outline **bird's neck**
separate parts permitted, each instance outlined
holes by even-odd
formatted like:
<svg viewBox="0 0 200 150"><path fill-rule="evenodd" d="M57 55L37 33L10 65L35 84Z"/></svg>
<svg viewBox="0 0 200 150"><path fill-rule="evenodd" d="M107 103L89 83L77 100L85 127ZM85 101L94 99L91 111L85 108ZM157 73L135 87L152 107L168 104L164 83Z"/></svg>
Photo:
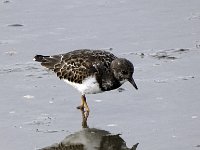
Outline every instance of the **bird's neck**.
<svg viewBox="0 0 200 150"><path fill-rule="evenodd" d="M103 77L100 83L100 87L102 90L103 91L109 91L115 89L116 89L121 86L124 82L123 83L118 80L112 75L107 75L109 76L104 76L104 79Z"/></svg>

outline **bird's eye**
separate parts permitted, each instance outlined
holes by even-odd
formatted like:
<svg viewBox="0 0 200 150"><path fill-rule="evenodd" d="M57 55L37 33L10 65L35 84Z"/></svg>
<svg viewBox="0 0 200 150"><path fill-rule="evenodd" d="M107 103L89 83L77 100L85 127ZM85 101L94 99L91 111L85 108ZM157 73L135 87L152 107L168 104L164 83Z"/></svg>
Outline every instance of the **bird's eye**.
<svg viewBox="0 0 200 150"><path fill-rule="evenodd" d="M122 73L123 75L127 75L129 73L127 71L123 70Z"/></svg>

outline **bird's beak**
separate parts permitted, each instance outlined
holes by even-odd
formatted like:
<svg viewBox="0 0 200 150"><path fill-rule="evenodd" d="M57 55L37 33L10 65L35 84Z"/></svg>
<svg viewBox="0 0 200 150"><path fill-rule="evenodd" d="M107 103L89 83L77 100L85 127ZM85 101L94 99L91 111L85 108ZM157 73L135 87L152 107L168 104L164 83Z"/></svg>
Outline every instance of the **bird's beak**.
<svg viewBox="0 0 200 150"><path fill-rule="evenodd" d="M137 91L138 89L138 88L133 78L131 77L128 81L134 86Z"/></svg>

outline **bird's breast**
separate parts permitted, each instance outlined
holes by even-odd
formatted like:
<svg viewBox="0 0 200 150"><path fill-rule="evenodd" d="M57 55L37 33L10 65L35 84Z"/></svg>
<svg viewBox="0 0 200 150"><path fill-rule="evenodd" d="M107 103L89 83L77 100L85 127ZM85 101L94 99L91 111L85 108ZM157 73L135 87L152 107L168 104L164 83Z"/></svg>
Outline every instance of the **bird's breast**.
<svg viewBox="0 0 200 150"><path fill-rule="evenodd" d="M72 86L82 93L83 94L94 94L102 92L102 91L99 86L99 83L97 81L95 76L90 76L86 78L82 81L81 85L80 83L71 82L66 79L63 80L68 84Z"/></svg>

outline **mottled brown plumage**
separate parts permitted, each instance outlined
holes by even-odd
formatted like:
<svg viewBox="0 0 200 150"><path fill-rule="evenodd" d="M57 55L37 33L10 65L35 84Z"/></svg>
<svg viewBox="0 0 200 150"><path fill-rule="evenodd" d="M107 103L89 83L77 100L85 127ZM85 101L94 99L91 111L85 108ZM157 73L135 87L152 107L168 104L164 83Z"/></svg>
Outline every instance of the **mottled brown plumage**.
<svg viewBox="0 0 200 150"><path fill-rule="evenodd" d="M89 112L89 108L86 102L85 94L93 94L101 92L115 89L119 87L126 81L129 81L137 90L137 87L132 77L134 71L134 67L131 62L124 58L117 58L116 56L109 52L101 50L94 50L82 49L80 50L76 50L63 54L48 56L36 55L34 59L39 62L41 62L41 65L55 72L60 79L64 79L64 81L78 89L82 94L82 103L80 108L86 108Z"/></svg>
<svg viewBox="0 0 200 150"><path fill-rule="evenodd" d="M108 52L99 50L93 50L95 51L84 49L82 50L77 50L64 54L55 55L51 56L47 56L37 55L35 56L35 60L41 62L41 65L55 72L60 79L66 79L72 82L78 83L82 83L83 80L89 76L93 75L94 73L104 71L108 71L110 66L110 63L117 57L112 54ZM101 70L98 69L101 68Z"/></svg>

